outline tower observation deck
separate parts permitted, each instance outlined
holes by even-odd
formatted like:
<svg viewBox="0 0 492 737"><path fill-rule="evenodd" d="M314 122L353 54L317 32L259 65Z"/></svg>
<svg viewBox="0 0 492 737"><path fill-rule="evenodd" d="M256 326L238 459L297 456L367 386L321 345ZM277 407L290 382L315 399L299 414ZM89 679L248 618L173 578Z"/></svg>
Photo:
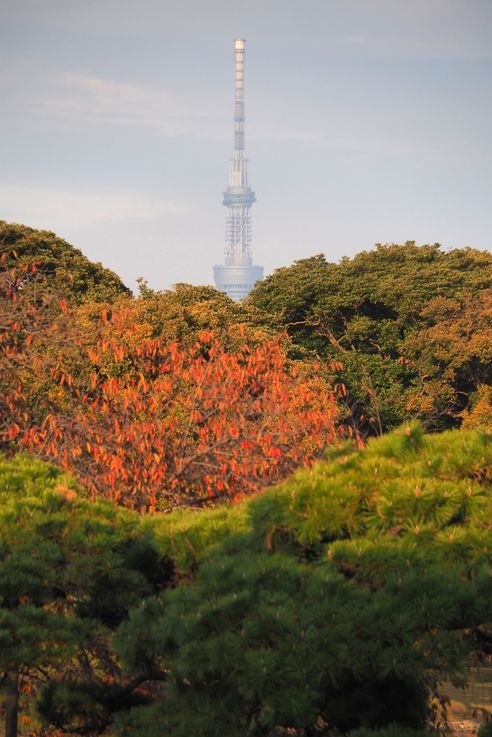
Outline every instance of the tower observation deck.
<svg viewBox="0 0 492 737"><path fill-rule="evenodd" d="M235 84L234 107L234 150L230 161L228 186L224 194L223 203L227 208L225 258L224 264L214 266L214 278L217 289L228 294L235 301L245 298L257 281L263 279L263 267L253 265L251 245L252 233L250 208L256 200L254 193L248 185L248 161L244 156L244 130L245 124L244 101L244 69L245 39L235 39Z"/></svg>

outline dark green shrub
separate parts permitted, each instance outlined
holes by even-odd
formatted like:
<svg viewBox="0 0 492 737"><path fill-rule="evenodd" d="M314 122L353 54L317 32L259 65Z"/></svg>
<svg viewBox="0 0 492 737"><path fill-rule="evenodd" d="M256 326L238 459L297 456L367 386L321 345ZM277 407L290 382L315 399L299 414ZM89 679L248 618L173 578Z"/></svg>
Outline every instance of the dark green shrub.
<svg viewBox="0 0 492 737"><path fill-rule="evenodd" d="M481 725L478 731L478 737L492 737L492 722L489 721Z"/></svg>

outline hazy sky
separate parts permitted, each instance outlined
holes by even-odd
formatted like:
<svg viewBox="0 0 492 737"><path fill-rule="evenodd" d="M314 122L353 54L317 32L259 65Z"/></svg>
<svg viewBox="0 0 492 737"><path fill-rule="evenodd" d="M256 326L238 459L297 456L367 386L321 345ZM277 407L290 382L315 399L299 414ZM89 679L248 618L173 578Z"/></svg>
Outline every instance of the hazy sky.
<svg viewBox="0 0 492 737"><path fill-rule="evenodd" d="M268 270L322 251L332 261L382 242L412 240L491 249L492 243L492 0L134 0L0 0L0 218L53 230L91 257L114 269L131 288L141 275L155 288L166 288L175 282L212 283L212 265L222 262L226 211L221 202L232 144L233 38L246 37L246 148L250 163L250 182L258 197L253 209L253 257Z"/></svg>

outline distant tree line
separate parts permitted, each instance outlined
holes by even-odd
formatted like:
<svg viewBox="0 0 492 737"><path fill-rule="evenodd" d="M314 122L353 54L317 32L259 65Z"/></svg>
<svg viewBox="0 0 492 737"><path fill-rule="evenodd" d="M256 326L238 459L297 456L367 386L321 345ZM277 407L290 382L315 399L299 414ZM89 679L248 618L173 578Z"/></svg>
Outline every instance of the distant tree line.
<svg viewBox="0 0 492 737"><path fill-rule="evenodd" d="M131 318L153 337L191 343L201 330L214 330L226 349L260 343L281 334L289 359L304 361L321 358L331 378L344 384L347 390L346 404L352 421L363 434L381 433L414 416L422 420L429 429L438 430L462 425L469 427L492 422L492 253L469 248L444 251L438 244L418 246L414 243L379 245L373 250L330 264L323 255L297 261L291 266L279 269L256 286L245 304L236 304L212 288L178 284L170 291L156 292L141 281L139 298L135 299L117 276L99 264L93 264L77 250L51 233L0 222L0 253L5 253L4 270L35 263L52 291L63 294L71 305L84 304L86 315L95 315L91 305L131 304ZM333 377L332 365L339 366Z"/></svg>

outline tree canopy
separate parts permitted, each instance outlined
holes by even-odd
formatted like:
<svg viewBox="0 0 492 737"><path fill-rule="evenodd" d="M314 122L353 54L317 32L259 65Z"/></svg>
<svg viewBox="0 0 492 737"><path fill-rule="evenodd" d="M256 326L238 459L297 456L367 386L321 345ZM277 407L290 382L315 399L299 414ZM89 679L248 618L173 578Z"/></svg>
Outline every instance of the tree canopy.
<svg viewBox="0 0 492 737"><path fill-rule="evenodd" d="M20 455L9 461L0 456L0 686L7 690L6 737L15 737L19 702L24 708L23 725L35 724L37 716L29 707L34 696L38 701L38 709L52 724L77 731L77 721L70 723L70 703L91 704L84 725L92 732L102 731L117 709L143 699L134 696L138 681L129 687L110 647L110 634L142 598L169 584L173 569L158 553L152 534L141 529L139 518L102 501L90 503L82 489L58 469ZM63 717L53 709L52 698L62 678L65 685L74 682L79 688L68 688L64 702L59 704Z"/></svg>
<svg viewBox="0 0 492 737"><path fill-rule="evenodd" d="M233 333L198 330L198 322L180 341L162 333L162 328L147 321L147 299L122 301L116 305L72 307L59 293L24 289L24 276L7 271L0 278L0 446L10 453L22 448L74 471L92 493L141 510L209 502L251 493L288 475L296 466L311 463L341 432L335 388L330 385L328 372L313 361L306 364L290 361L282 341L261 333L261 340L243 325L236 325Z"/></svg>
<svg viewBox="0 0 492 737"><path fill-rule="evenodd" d="M422 729L427 719L440 720L439 681L465 674L469 653L490 649L492 590L489 573L492 551L490 524L492 448L489 435L457 431L427 438L416 425L371 442L364 450L347 447L331 452L331 459L296 474L293 478L230 511L215 510L197 518L193 513L152 522L182 575L198 569L190 586L179 586L145 602L121 627L117 648L128 668L167 667L170 672L167 701L120 714L115 729L117 735L157 735L164 725L172 735L274 735L279 727L299 730L298 735L330 734L335 727L343 733L397 723L400 728Z"/></svg>
<svg viewBox="0 0 492 737"><path fill-rule="evenodd" d="M323 255L295 262L293 266L280 269L255 286L247 302L277 318L277 326L287 330L294 343L318 356L342 362L341 375L350 393L354 412L364 427L380 432L395 426L409 416L419 416L430 428L439 429L459 424L465 412L469 418L479 396L485 396L483 387L492 385L492 363L486 349L477 349L479 343L491 342L490 300L486 293L492 283L492 257L490 253L469 248L444 251L438 244L421 246L410 243L379 245L374 251L362 252L352 258L343 258L338 264L328 263ZM434 367L434 382L427 375L430 348L422 350L416 347L427 340L432 319L434 349L439 335L448 332L451 310L435 310L439 299L453 302L456 311L473 302L474 318L465 326L461 318L461 333L454 329L447 340L449 348ZM474 356L460 365L453 358L470 341L476 346ZM441 377L443 367L449 368L454 376ZM415 397L425 395L425 401Z"/></svg>
<svg viewBox="0 0 492 737"><path fill-rule="evenodd" d="M152 336L168 340L178 340L184 343L193 342L202 330L211 330L219 336L223 345L235 350L245 343L258 345L267 340L278 337L278 331L274 322L267 313L248 304L234 302L225 294L218 292L215 288L181 283L175 284L172 289L161 291L151 290L144 281L140 280L140 298L134 301L133 319L151 326Z"/></svg>
<svg viewBox="0 0 492 737"><path fill-rule="evenodd" d="M213 330L225 350L237 351L246 343L251 347L279 337L289 358L303 362L319 358L328 366L339 365L335 380L347 388L348 425L353 424L363 435L379 434L414 416L424 421L430 430L486 424L492 414L492 364L485 345L492 343L489 290L492 282L492 255L470 248L445 251L437 244L418 246L412 242L382 245L334 264L319 255L278 270L255 287L246 303L237 304L213 288L178 284L171 290L156 292L141 281L139 298L133 299L115 274L85 258L79 251L54 235L22 226L0 223L0 245L4 258L2 269L31 269L29 278L24 277L23 289L34 291L34 300L42 300L48 289L73 305L81 304L80 321L89 327L98 319L102 307L110 308L115 300L124 301L128 316L145 336L192 346L202 330ZM463 348L468 358L460 362L457 358ZM441 351L443 335L448 348Z"/></svg>
<svg viewBox="0 0 492 737"><path fill-rule="evenodd" d="M4 267L10 268L37 265L37 273L45 277L45 282L49 287L62 291L67 299L75 303L90 302L111 302L122 296L129 296L131 292L116 274L99 263L92 262L79 250L52 232L38 230L22 225L8 223L0 220L0 256L5 254Z"/></svg>
<svg viewBox="0 0 492 737"><path fill-rule="evenodd" d="M0 450L0 584L0 691L5 697L5 737L17 737L19 709L23 737L60 737L64 734L115 737L334 737L421 737L447 724L443 680L465 683L469 664L492 658L492 439L492 255L470 249L445 252L438 245L390 244L331 265L320 255L279 270L255 287L248 301L238 305L212 288L181 284L159 293L142 283L135 299L116 276L51 233L0 222ZM387 434L386 430L411 417L422 418ZM424 434L459 425L464 429Z"/></svg>
<svg viewBox="0 0 492 737"><path fill-rule="evenodd" d="M205 511L184 510L142 517L104 502L87 503L84 491L58 470L23 457L0 461L1 502L0 591L0 671L18 676L23 713L37 723L71 732L139 737L167 734L236 737L294 734L304 737L342 732L367 737L378 727L386 737L421 729L444 718L441 682L448 678L465 679L470 660L490 654L492 641L491 529L492 443L486 432L460 430L426 437L416 425L369 442L362 450L351 444L330 451L329 457L249 501Z"/></svg>

